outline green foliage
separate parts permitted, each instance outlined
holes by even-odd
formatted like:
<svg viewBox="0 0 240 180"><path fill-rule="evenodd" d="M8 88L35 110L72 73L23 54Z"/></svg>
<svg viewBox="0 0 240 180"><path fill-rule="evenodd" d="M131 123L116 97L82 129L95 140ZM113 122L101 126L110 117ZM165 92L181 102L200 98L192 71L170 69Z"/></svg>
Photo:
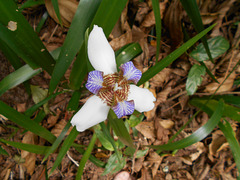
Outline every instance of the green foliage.
<svg viewBox="0 0 240 180"><path fill-rule="evenodd" d="M206 68L200 65L196 64L192 66L190 70L188 75L186 84L186 88L188 95L193 95L197 90L198 86L200 86L202 81L202 76L204 76L206 71L205 69Z"/></svg>
<svg viewBox="0 0 240 180"><path fill-rule="evenodd" d="M229 43L224 37L221 36L217 36L207 40L210 50L213 59L223 54L228 50L230 46ZM195 50L190 53L190 56L198 61L202 62L203 61L208 60L209 58L207 54L203 44L201 43L200 43Z"/></svg>

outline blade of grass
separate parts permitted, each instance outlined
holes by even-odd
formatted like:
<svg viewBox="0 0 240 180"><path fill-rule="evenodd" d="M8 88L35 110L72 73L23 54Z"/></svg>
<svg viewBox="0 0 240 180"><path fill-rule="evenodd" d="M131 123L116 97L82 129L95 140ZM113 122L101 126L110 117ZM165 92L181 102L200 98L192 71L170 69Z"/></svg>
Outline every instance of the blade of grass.
<svg viewBox="0 0 240 180"><path fill-rule="evenodd" d="M182 4L188 15L192 21L193 24L198 33L199 33L204 30L204 28L200 13L199 8L198 8L196 0L180 0ZM211 55L207 41L206 35L205 37L204 35L201 39L208 55L210 60L214 63Z"/></svg>
<svg viewBox="0 0 240 180"><path fill-rule="evenodd" d="M37 5L41 5L45 4L44 1L45 0L29 0L27 1L21 5L21 6L17 9L22 10L26 8L32 7Z"/></svg>
<svg viewBox="0 0 240 180"><path fill-rule="evenodd" d="M78 171L76 177L76 179L81 179L85 165L87 161L90 157L92 151L94 147L95 141L96 143L97 138L96 134L93 134L93 135L89 144L86 151L84 153L79 165Z"/></svg>
<svg viewBox="0 0 240 180"><path fill-rule="evenodd" d="M41 67L46 70L51 75L55 62L39 38L25 18L18 9L16 5L12 0L7 1L0 1L0 10L1 14L0 19L0 39L6 43L15 53L25 61L28 65L34 69Z"/></svg>
<svg viewBox="0 0 240 180"><path fill-rule="evenodd" d="M45 139L51 143L52 143L55 141L56 137L46 129L30 119L30 118L20 113L7 105L1 101L0 102L0 114L1 114L6 117L13 122L22 127Z"/></svg>
<svg viewBox="0 0 240 180"><path fill-rule="evenodd" d="M62 147L59 152L57 157L49 174L50 175L57 167L62 161L63 157L65 156L67 151L68 151L75 139L79 133L76 129L76 127L74 127L71 131L67 138L65 140L62 146Z"/></svg>
<svg viewBox="0 0 240 180"><path fill-rule="evenodd" d="M57 85L63 76L73 60L83 43L84 39L85 32L91 23L98 8L101 1L89 0L81 0L78 6L77 10L73 19L67 36L61 49L61 51L54 69L50 83L50 85L49 89L50 95L54 91L57 86Z"/></svg>
<svg viewBox="0 0 240 180"><path fill-rule="evenodd" d="M142 77L138 83L138 85L140 85L152 78L154 76L163 69L169 65L180 56L195 43L202 37L210 31L215 25L216 24L214 24L203 31L185 43L179 48L174 51L169 55L163 59L159 62L154 65L154 66L150 68L144 73L143 73Z"/></svg>
<svg viewBox="0 0 240 180"><path fill-rule="evenodd" d="M16 148L27 151L29 152L43 155L47 153L45 152L50 148L47 146L43 146L31 144L21 143L19 142L9 141L2 139L0 139L0 142L4 143L8 145L10 145Z"/></svg>
<svg viewBox="0 0 240 180"><path fill-rule="evenodd" d="M38 24L36 28L36 32L39 33L42 27L46 21L48 17L49 16L47 10L42 16L42 17Z"/></svg>
<svg viewBox="0 0 240 180"><path fill-rule="evenodd" d="M238 171L238 180L240 176L240 146L238 141L236 137L236 135L233 130L230 123L226 120L225 119L225 124L221 123L223 122L219 122L219 124L218 124L220 129L224 134L224 135L226 138L230 146L230 148L232 152L234 159L235 160Z"/></svg>
<svg viewBox="0 0 240 180"><path fill-rule="evenodd" d="M152 5L154 13L155 19L156 32L157 40L156 56L156 61L158 61L159 53L160 49L161 33L161 17L159 5L159 0L152 0Z"/></svg>
<svg viewBox="0 0 240 180"><path fill-rule="evenodd" d="M51 0L53 7L58 19L61 26L62 26L62 22L60 13L59 9L58 0Z"/></svg>
<svg viewBox="0 0 240 180"><path fill-rule="evenodd" d="M0 146L0 155L9 155L4 149Z"/></svg>
<svg viewBox="0 0 240 180"><path fill-rule="evenodd" d="M200 141L206 137L207 137L210 132L216 127L220 120L222 116L222 113L224 109L224 104L222 100L220 100L215 111L211 117L207 122L207 123L200 128L191 135L181 140L163 145L154 146L150 146L151 148L159 150L172 150L181 149L189 146L195 143Z"/></svg>
<svg viewBox="0 0 240 180"><path fill-rule="evenodd" d="M39 69L34 70L28 65L24 65L24 66L20 68L14 72L5 77L0 83L0 96L8 90L26 81L31 78L37 74L38 74L42 71Z"/></svg>

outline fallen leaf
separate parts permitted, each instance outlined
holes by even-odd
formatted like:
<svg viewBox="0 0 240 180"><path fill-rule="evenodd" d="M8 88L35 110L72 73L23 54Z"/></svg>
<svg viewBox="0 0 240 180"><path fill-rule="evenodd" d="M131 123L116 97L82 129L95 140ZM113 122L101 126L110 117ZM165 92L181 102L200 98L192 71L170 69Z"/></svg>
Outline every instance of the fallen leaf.
<svg viewBox="0 0 240 180"><path fill-rule="evenodd" d="M143 136L149 139L154 140L155 140L156 134L155 136L154 129L154 122L152 121L150 122L142 122L136 126L135 127Z"/></svg>

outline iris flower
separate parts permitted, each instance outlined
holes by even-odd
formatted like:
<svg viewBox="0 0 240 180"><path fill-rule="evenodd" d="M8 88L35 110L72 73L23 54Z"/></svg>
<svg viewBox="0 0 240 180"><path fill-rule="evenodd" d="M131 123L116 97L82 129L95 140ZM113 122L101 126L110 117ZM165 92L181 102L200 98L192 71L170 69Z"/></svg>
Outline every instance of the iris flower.
<svg viewBox="0 0 240 180"><path fill-rule="evenodd" d="M75 125L78 131L81 132L107 119L108 113L111 107L113 111L114 111L118 118L120 118L127 115L131 115L135 109L140 112L144 112L152 110L154 107L154 102L156 100L152 93L147 89L141 88L135 85L138 82L142 75L141 71L136 68L131 61L123 64L119 67L120 71L118 73L114 52L107 40L104 34L103 29L95 25L89 36L88 43L88 56L91 63L95 70L90 72L88 75L88 79L86 85L87 89L95 95L90 97L78 112L72 117L71 123L73 126Z"/></svg>

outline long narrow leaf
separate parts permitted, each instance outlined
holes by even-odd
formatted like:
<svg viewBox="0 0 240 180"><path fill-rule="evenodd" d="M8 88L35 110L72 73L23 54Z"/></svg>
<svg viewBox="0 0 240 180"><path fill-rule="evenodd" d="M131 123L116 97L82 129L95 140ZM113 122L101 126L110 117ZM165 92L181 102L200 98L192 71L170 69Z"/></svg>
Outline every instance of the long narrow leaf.
<svg viewBox="0 0 240 180"><path fill-rule="evenodd" d="M149 146L151 147L158 150L172 150L181 149L189 146L195 143L200 141L206 137L207 137L210 132L216 127L220 120L222 116L222 113L224 108L224 104L222 100L220 100L217 106L215 111L211 117L205 125L200 128L191 135L181 140L163 145L155 146Z"/></svg>
<svg viewBox="0 0 240 180"><path fill-rule="evenodd" d="M58 0L51 0L52 4L54 8L54 10L56 14L60 24L61 24L62 27L62 22L59 9Z"/></svg>
<svg viewBox="0 0 240 180"><path fill-rule="evenodd" d="M1 114L18 125L28 130L52 143L55 141L56 137L46 129L41 126L37 123L31 120L31 119L15 110L7 105L1 101L0 102L0 114Z"/></svg>
<svg viewBox="0 0 240 180"><path fill-rule="evenodd" d="M57 62L54 69L50 84L49 90L50 94L54 91L56 87L60 80L63 76L73 60L83 43L86 29L89 27L101 1L89 0L81 0L78 6L77 10L73 19L67 36L61 49L61 51Z"/></svg>
<svg viewBox="0 0 240 180"><path fill-rule="evenodd" d="M156 58L156 61L158 61L159 53L160 49L161 33L161 17L159 5L159 0L152 0L152 5L154 13L155 19L156 32L157 40Z"/></svg>
<svg viewBox="0 0 240 180"><path fill-rule="evenodd" d="M7 1L0 1L0 10L1 14L0 19L0 39L6 43L15 53L25 61L28 65L34 69L41 67L46 70L51 75L55 62L39 38L25 18L18 9L16 5L12 0Z"/></svg>
<svg viewBox="0 0 240 180"><path fill-rule="evenodd" d="M5 139L0 139L0 142L2 142L8 145L10 145L16 148L18 148L22 150L28 151L29 152L43 155L47 153L46 152L49 148L48 146L44 146L29 144L17 142L4 140Z"/></svg>
<svg viewBox="0 0 240 180"><path fill-rule="evenodd" d="M179 48L166 57L149 69L144 73L143 73L142 77L138 83L138 85L140 85L152 78L154 76L163 69L169 65L180 56L195 43L202 37L210 31L215 25L216 24L214 24L203 31L188 41Z"/></svg>
<svg viewBox="0 0 240 180"><path fill-rule="evenodd" d="M42 71L39 69L34 70L28 65L24 65L24 66L20 68L14 72L5 77L0 83L0 96L5 92L10 89L26 81L37 74L38 74Z"/></svg>
<svg viewBox="0 0 240 180"><path fill-rule="evenodd" d="M97 138L96 134L93 134L93 135L87 149L84 154L80 162L77 174L76 179L81 179L81 177L83 173L84 168L86 163L89 158L94 147L95 141L96 143Z"/></svg>
<svg viewBox="0 0 240 180"><path fill-rule="evenodd" d="M224 135L226 138L230 146L234 159L235 160L238 171L238 179L240 176L240 155L239 157L240 153L240 146L235 134L230 124L227 120L225 120L225 124L221 123L223 122L219 122L219 124L218 124L220 128L220 129L224 134Z"/></svg>

